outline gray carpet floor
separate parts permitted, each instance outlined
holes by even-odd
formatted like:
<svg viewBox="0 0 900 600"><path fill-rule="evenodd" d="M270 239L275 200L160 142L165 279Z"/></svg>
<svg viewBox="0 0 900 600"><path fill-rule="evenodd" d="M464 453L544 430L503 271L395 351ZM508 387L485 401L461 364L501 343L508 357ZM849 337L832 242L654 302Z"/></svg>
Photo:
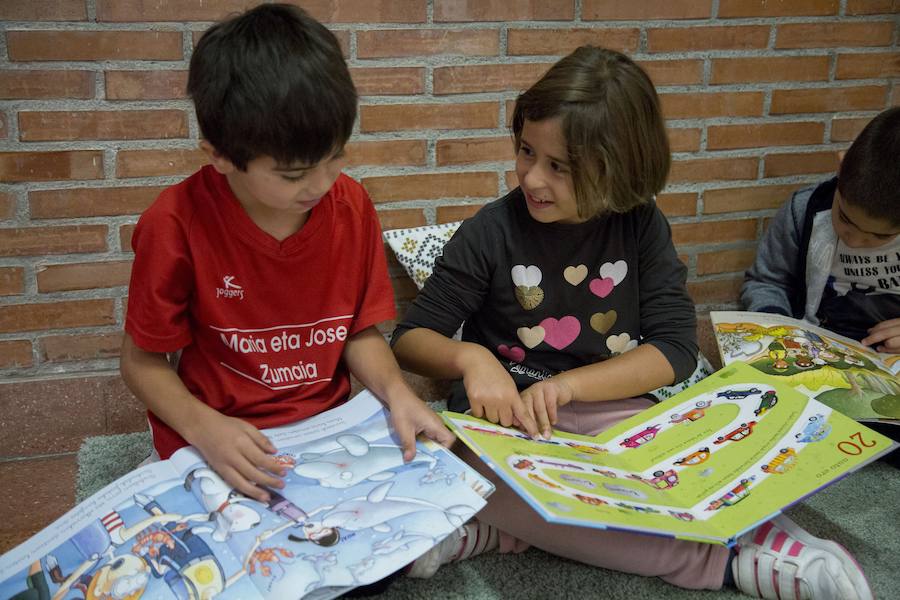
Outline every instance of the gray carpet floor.
<svg viewBox="0 0 900 600"><path fill-rule="evenodd" d="M590 567L532 549L520 555L487 554L442 568L429 580L399 578L381 598L388 600L416 600L429 599L452 600L526 600L602 598L612 600L637 600L726 599L746 597L733 590L699 592L675 588L657 579L636 576ZM836 540L850 550L865 570L877 599L900 598L900 580L897 573L900 562L900 470L877 461L787 511L792 518L817 536ZM79 451L76 497L80 501L131 470L150 453L149 433L89 437Z"/></svg>

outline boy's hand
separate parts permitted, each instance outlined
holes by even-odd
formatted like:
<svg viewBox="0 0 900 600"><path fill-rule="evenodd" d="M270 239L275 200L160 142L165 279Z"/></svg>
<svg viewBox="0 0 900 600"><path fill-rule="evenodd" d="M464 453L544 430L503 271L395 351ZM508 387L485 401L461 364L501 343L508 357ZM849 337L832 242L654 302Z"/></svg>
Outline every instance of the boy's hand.
<svg viewBox="0 0 900 600"><path fill-rule="evenodd" d="M876 350L880 352L891 353L900 353L900 318L896 318L880 322L870 329L869 328L867 337L861 340L861 343L867 346L875 345Z"/></svg>
<svg viewBox="0 0 900 600"><path fill-rule="evenodd" d="M416 456L416 436L420 433L424 433L427 437L444 446L450 448L456 437L448 430L438 415L421 400L414 396L408 396L401 399L393 399L390 403L390 418L394 428L400 440L404 461L408 462Z"/></svg>
<svg viewBox="0 0 900 600"><path fill-rule="evenodd" d="M285 485L280 478L286 474L285 467L278 464L272 456L277 450L268 438L252 425L240 419L217 414L197 428L190 441L201 453L209 465L214 470L233 488L248 497L267 503L270 497L264 487L281 488Z"/></svg>
<svg viewBox="0 0 900 600"><path fill-rule="evenodd" d="M533 438L539 435L531 407L523 401L511 376L495 357L487 349L479 348L467 361L467 365L463 372L463 382L471 408L471 415L508 427L519 426Z"/></svg>
<svg viewBox="0 0 900 600"><path fill-rule="evenodd" d="M526 406L535 417L542 436L548 439L552 434L551 426L556 424L558 419L557 408L572 402L574 395L572 389L565 381L564 377L558 375L536 383L521 392L521 397Z"/></svg>

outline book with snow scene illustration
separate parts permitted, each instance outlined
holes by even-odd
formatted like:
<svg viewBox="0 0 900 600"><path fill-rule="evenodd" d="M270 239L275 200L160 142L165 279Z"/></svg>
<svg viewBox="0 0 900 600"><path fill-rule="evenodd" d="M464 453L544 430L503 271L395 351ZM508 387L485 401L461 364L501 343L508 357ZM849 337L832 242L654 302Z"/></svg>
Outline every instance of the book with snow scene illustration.
<svg viewBox="0 0 900 600"><path fill-rule="evenodd" d="M798 319L775 314L739 311L712 311L710 315L723 366L738 361L745 362L764 373L780 377L790 385L854 419L886 426L885 431L900 424L900 355L879 353L855 341Z"/></svg>
<svg viewBox="0 0 900 600"><path fill-rule="evenodd" d="M461 439L548 522L640 532L732 546L738 536L777 515L781 511L893 449L898 444L770 376L739 362L715 373L686 390L618 424L595 437L556 432L547 440L533 440L521 432L466 415L444 411L444 419Z"/></svg>
<svg viewBox="0 0 900 600"><path fill-rule="evenodd" d="M407 464L391 431L386 411L372 394L365 391L339 407L290 426L263 430L278 449L277 459L290 466L284 488L274 493L268 505L235 493L191 448L183 448L167 460L140 467L103 488L26 542L0 557L0 598L124 598L184 599L221 598L332 598L352 588L377 581L416 559L480 510L493 486L449 451L431 441L419 442L416 457Z"/></svg>

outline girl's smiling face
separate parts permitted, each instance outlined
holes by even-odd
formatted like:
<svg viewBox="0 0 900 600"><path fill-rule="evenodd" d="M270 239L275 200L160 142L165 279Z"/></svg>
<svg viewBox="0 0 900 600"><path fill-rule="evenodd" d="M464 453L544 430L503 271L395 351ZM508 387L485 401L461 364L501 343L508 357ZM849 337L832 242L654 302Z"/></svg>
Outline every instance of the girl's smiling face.
<svg viewBox="0 0 900 600"><path fill-rule="evenodd" d="M516 174L521 188L525 196L526 203L530 216L541 223L555 223L574 224L587 220L579 217L570 164L568 158L567 142L563 133L561 117L554 117L538 121L524 120L516 157Z"/></svg>

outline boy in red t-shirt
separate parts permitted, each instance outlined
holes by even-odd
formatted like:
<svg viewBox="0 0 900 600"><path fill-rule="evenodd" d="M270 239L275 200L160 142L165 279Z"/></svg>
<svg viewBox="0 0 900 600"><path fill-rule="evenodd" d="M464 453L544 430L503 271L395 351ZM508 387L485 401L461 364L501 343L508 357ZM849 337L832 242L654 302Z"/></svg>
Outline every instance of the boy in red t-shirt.
<svg viewBox="0 0 900 600"><path fill-rule="evenodd" d="M435 414L406 386L390 349L374 325L394 317L394 302L376 212L363 187L342 173L344 149L356 117L357 95L335 36L300 9L285 5L264 5L210 28L198 43L191 60L188 84L203 139L200 145L211 163L184 181L165 190L140 219L133 236L134 259L120 371L128 387L147 406L156 451L163 459L183 445L192 444L230 485L247 496L267 503L267 488L280 488L285 470L273 459L274 445L257 429L295 422L338 405L348 398L351 372L388 406L407 461L415 454L415 437L420 432L448 446L453 438ZM176 372L166 355L182 351Z"/></svg>

